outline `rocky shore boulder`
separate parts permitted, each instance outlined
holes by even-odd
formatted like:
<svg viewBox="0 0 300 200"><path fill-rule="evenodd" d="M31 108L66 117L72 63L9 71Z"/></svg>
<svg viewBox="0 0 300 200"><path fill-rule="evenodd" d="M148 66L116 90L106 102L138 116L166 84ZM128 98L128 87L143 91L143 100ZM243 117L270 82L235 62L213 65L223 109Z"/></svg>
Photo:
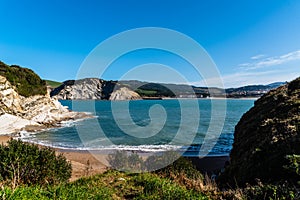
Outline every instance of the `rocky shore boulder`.
<svg viewBox="0 0 300 200"><path fill-rule="evenodd" d="M266 94L255 102L255 106L245 113L235 128L233 148L230 155L231 162L219 180L224 180L232 185L242 185L246 183L252 183L259 179L264 182L273 182L283 180L289 180L298 179L297 175L290 172L287 168L289 164L287 156L295 154L300 155L300 78L299 78Z"/></svg>

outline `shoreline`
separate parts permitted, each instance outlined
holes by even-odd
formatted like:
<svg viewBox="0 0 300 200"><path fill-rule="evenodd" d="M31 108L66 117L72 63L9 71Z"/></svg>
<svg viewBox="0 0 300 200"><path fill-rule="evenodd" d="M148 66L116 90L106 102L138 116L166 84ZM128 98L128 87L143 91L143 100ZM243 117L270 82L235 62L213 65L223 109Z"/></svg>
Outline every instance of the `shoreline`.
<svg viewBox="0 0 300 200"><path fill-rule="evenodd" d="M153 97L155 98L151 98L147 99L148 98L125 100L115 100L97 99L75 99L71 100L63 99L59 99L59 101L111 101L115 102L122 101L145 101L149 100L153 101L157 100L161 101L162 100L227 100L225 99L232 100L256 100L260 98L261 97L235 97L237 98L231 97L216 97L198 98L191 98L181 97L183 98L177 97L179 98L173 97L175 98L169 97Z"/></svg>
<svg viewBox="0 0 300 200"><path fill-rule="evenodd" d="M66 157L67 160L71 162L72 166L72 176L69 181L74 181L80 178L84 177L103 173L109 169L109 165L107 159L109 154L104 152L100 150L80 150L64 149L49 147L55 150L57 155L62 154ZM229 161L229 155L211 155L209 156L188 157L184 156L184 157L191 161L199 171L203 172L201 173L213 174L217 171L221 170L224 166L226 161ZM0 143L4 144L8 141L14 136L10 135L0 135ZM138 154L143 157L149 156L149 153L143 153L139 152ZM38 145L42 147L47 147L42 145Z"/></svg>
<svg viewBox="0 0 300 200"><path fill-rule="evenodd" d="M9 114L5 114L0 116L0 121L4 121L4 123L0 124L0 130L5 130L1 132L0 131L0 136L12 136L16 135L20 133L20 131L25 131L31 133L37 133L39 132L57 128L62 128L65 126L64 124L72 123L85 120L92 118L96 118L98 116L94 116L87 112L70 112L61 118L50 124L46 124L38 123L32 120L23 119L23 118L13 115Z"/></svg>
<svg viewBox="0 0 300 200"><path fill-rule="evenodd" d="M222 169L223 169L227 161L230 161L230 156L228 155L217 155L195 156L186 156L182 155L182 157L186 158L186 159L191 161L192 163L196 168L196 169L205 174L209 174L209 175L217 173ZM57 151L55 152L63 153L67 158L71 158L75 158L77 162L85 163L86 164L89 159L93 161L93 164L101 164L102 168L100 169L109 169L109 164L107 160L108 157L111 153L100 150L79 150L65 149L53 148ZM141 157L146 159L147 157L151 156L153 152L152 153L146 152L135 152ZM132 152L130 151L125 151L128 152ZM98 168L99 170L99 165Z"/></svg>

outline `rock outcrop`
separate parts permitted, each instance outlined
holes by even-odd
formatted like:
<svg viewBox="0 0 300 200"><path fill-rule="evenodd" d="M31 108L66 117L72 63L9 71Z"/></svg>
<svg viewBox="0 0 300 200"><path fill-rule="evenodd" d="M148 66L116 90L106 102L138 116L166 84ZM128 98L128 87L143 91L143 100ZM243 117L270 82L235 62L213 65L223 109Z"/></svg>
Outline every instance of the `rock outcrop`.
<svg viewBox="0 0 300 200"><path fill-rule="evenodd" d="M55 96L59 99L69 100L94 99L101 99L102 97L102 88L103 80L102 80L95 78L85 78L87 79L82 79L77 81L73 80L69 80L64 82L61 86L53 90L50 94L51 96Z"/></svg>
<svg viewBox="0 0 300 200"><path fill-rule="evenodd" d="M255 102L255 106L245 113L235 128L233 148L230 155L231 163L220 179L228 181L233 185L242 185L246 183L252 183L259 179L264 182L272 182L280 180L290 180L296 177L289 171L285 168L290 164L287 159L287 155L297 154L300 155L300 78L299 78L266 94Z"/></svg>
<svg viewBox="0 0 300 200"><path fill-rule="evenodd" d="M9 118L12 121L18 122L18 125L15 131L20 130L20 126L24 128L28 125L32 125L31 126L31 130L34 130L32 126L36 126L36 129L39 129L43 127L49 127L57 125L59 122L67 120L81 118L86 116L86 114L82 113L73 112L69 111L67 107L62 106L58 101L46 95L37 95L26 97L19 95L9 81L4 77L0 75L0 118L2 126L9 122ZM0 134L11 133L4 130L6 128L2 127ZM8 124L7 124L7 126L13 126ZM14 130L14 128L11 129Z"/></svg>
<svg viewBox="0 0 300 200"><path fill-rule="evenodd" d="M135 92L121 84L115 81L106 81L101 79L93 78L85 78L85 79L65 81L60 87L56 88L52 91L51 91L50 95L59 99L68 100L84 100L88 99L101 100L126 100L141 99L141 97Z"/></svg>
<svg viewBox="0 0 300 200"><path fill-rule="evenodd" d="M137 93L131 90L126 87L122 87L112 92L110 96L109 100L134 100L141 99L140 95Z"/></svg>

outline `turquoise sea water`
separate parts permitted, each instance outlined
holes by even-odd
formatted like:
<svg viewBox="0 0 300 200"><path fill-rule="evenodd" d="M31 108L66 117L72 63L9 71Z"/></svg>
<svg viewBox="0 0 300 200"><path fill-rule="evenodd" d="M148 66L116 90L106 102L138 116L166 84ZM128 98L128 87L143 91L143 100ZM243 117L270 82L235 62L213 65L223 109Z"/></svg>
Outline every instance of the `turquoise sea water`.
<svg viewBox="0 0 300 200"><path fill-rule="evenodd" d="M21 137L23 140L54 147L78 150L116 150L116 149L141 151L148 152L179 149L185 151L185 155L189 156L198 155L200 147L204 143L212 148L205 151L211 155L224 155L229 154L233 141L234 128L237 123L243 114L253 106L254 100L227 99L226 101L221 99L215 100L215 104L212 104L210 99L186 100L148 100L124 101L73 101L65 100L61 101L62 104L76 111L92 112L95 118L63 123L63 128L52 129L35 134L23 133ZM211 130L221 130L221 134L210 131L207 133L209 126L213 120L211 118L212 105L218 105L214 108L218 111L220 104L226 105L226 116L224 126L221 122L211 127ZM193 114L199 107L200 117ZM196 124L198 127L194 128Z"/></svg>

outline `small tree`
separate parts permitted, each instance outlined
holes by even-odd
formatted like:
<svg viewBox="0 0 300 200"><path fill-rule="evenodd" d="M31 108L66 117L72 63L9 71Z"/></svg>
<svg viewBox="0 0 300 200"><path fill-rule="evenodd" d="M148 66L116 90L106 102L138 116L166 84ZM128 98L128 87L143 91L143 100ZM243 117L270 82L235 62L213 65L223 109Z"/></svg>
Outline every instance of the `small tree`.
<svg viewBox="0 0 300 200"><path fill-rule="evenodd" d="M20 140L10 140L7 145L0 145L0 178L5 182L10 182L13 188L21 184L32 185L38 184L41 185L55 184L63 182L67 182L71 176L72 168L71 163L67 161L65 157L61 154L56 157L55 151L49 148L39 148L37 145L25 143Z"/></svg>
<svg viewBox="0 0 300 200"><path fill-rule="evenodd" d="M126 151L116 151L116 153L108 155L108 161L111 167L118 170L123 171L138 172L142 171L143 167L143 161L141 157L136 153L132 153L129 155L128 156Z"/></svg>

